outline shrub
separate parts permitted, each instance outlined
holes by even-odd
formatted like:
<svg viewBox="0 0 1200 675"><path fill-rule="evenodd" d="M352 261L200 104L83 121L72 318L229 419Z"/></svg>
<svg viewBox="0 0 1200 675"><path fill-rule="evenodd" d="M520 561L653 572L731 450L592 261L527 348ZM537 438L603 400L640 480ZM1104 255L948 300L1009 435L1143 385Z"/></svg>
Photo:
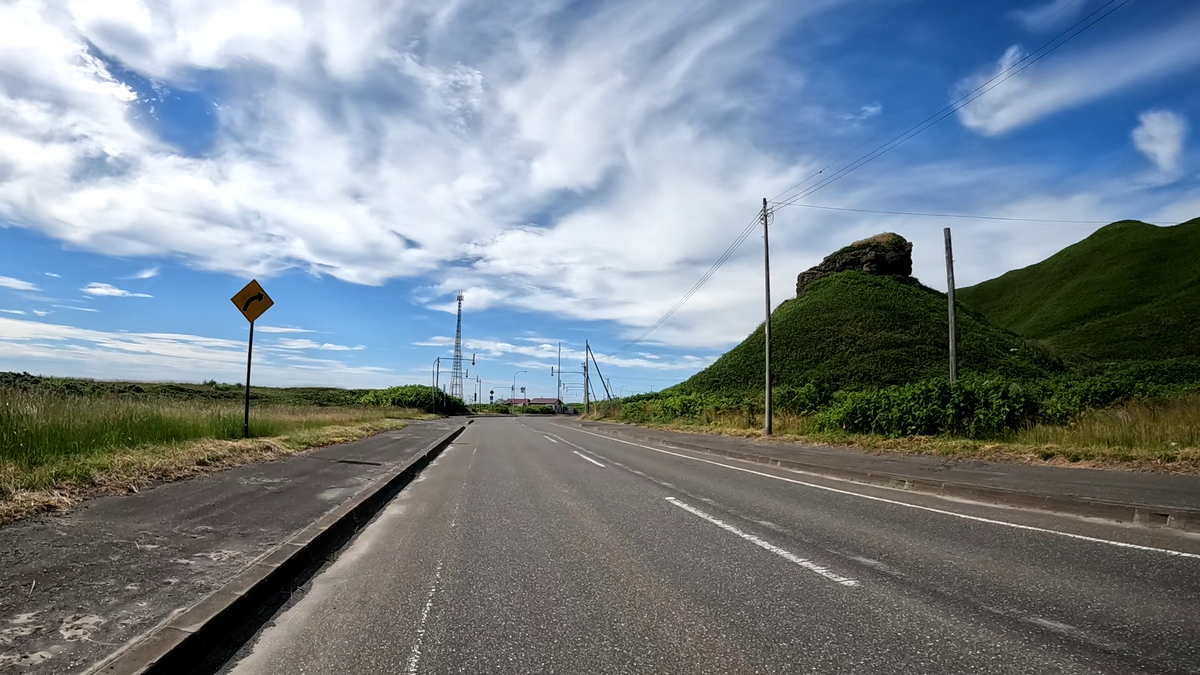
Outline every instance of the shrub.
<svg viewBox="0 0 1200 675"><path fill-rule="evenodd" d="M928 435L951 433L974 437L990 436L1020 429L1031 424L1037 419L1038 402L1030 388L1002 379L967 378L952 384L943 378L871 391L847 393L816 418L817 427L824 430L842 430L854 433L871 433L889 436Z"/></svg>
<svg viewBox="0 0 1200 675"><path fill-rule="evenodd" d="M458 414L468 412L467 406L460 398L450 396L438 389L425 385L404 385L386 389L370 391L358 399L362 405L386 406L415 409L446 414Z"/></svg>

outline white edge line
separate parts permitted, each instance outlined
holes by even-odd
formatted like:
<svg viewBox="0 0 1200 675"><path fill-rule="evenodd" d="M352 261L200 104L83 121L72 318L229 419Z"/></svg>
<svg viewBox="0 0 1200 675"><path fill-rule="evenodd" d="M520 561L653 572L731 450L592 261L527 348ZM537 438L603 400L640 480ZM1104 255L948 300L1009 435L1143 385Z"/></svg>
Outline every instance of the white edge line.
<svg viewBox="0 0 1200 675"><path fill-rule="evenodd" d="M1109 540L1083 535L958 513L951 511L868 495L779 476L669 451L579 429L572 430L606 439L670 455L782 481L831 492L950 516L958 518L1024 530L1051 534L1090 542L1110 545L1118 547L1195 559L1200 559L1200 554L1190 553L1117 541Z"/></svg>
<svg viewBox="0 0 1200 675"><path fill-rule="evenodd" d="M577 455L586 460L602 468L606 467L605 465L583 454L578 451L573 450L572 452Z"/></svg>
<svg viewBox="0 0 1200 675"><path fill-rule="evenodd" d="M859 582L853 579L839 575L828 568L796 555L756 536L745 532L701 510L691 506L673 497L665 497L667 501L676 506L746 540L795 564L843 586L852 587L858 586Z"/></svg>

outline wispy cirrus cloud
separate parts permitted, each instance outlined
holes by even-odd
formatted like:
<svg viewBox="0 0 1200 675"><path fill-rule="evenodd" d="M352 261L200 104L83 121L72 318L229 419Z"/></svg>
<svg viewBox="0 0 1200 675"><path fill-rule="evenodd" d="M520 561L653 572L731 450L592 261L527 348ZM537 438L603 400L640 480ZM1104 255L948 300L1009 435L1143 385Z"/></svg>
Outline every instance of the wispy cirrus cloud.
<svg viewBox="0 0 1200 675"><path fill-rule="evenodd" d="M357 351L365 349L364 345L352 346L339 345L330 343L320 343L307 339L280 338L275 342L274 346L280 349L291 350L312 350L335 351Z"/></svg>
<svg viewBox="0 0 1200 675"><path fill-rule="evenodd" d="M1200 31L1200 12L1194 12L1169 26L1146 29L1127 35L1115 36L1084 49L1060 53L1009 79L958 112L958 118L965 127L987 136L995 136L1033 123L1047 116L1159 80L1200 64L1200 50L1181 48L1182 44L1189 44ZM1027 53L1021 46L1013 45L1008 48L995 65L961 81L952 94L957 98L1021 61Z"/></svg>
<svg viewBox="0 0 1200 675"><path fill-rule="evenodd" d="M4 276L0 276L0 288L6 288L21 291L36 291L41 290L37 286L29 282L11 277Z"/></svg>
<svg viewBox="0 0 1200 675"><path fill-rule="evenodd" d="M0 313L4 313L18 315L23 315L27 313L22 310L6 309L0 309Z"/></svg>
<svg viewBox="0 0 1200 675"><path fill-rule="evenodd" d="M131 276L126 278L132 280L143 280L153 278L159 275L161 269L156 264L140 270Z"/></svg>
<svg viewBox="0 0 1200 675"><path fill-rule="evenodd" d="M146 293L132 292L118 288L110 284L97 282L93 282L81 289L84 293L95 296L108 297L126 297L149 298L154 297Z"/></svg>
<svg viewBox="0 0 1200 675"><path fill-rule="evenodd" d="M175 333L110 332L30 320L0 318L0 370L25 370L47 374L105 377L118 373L124 378L139 378L148 380L197 381L212 379L241 382L245 372L245 345L243 341ZM256 382L271 385L301 385L386 386L401 381L424 381L420 378L406 378L393 375L386 369L374 366L352 366L337 360L325 359L294 363L289 359L274 360L268 353L256 357L254 376Z"/></svg>
<svg viewBox="0 0 1200 675"><path fill-rule="evenodd" d="M281 334L306 333L312 333L317 331L295 327L286 327L265 325L257 326L256 324L255 331L266 333Z"/></svg>

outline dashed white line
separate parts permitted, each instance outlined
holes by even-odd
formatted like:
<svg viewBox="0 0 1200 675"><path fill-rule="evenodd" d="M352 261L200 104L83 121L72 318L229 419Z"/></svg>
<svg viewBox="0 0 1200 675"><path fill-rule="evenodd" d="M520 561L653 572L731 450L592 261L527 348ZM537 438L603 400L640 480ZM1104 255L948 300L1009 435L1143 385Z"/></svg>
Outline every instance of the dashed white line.
<svg viewBox="0 0 1200 675"><path fill-rule="evenodd" d="M604 469L605 465L591 458L584 454L577 451L573 451L573 453L590 462Z"/></svg>
<svg viewBox="0 0 1200 675"><path fill-rule="evenodd" d="M544 439L545 438L550 441L557 444L559 442L553 438L547 435L544 435Z"/></svg>
<svg viewBox="0 0 1200 675"><path fill-rule="evenodd" d="M427 596L427 600L422 610L419 620L413 645L405 669L406 675L417 675L420 659L422 654L421 650L423 638L426 632L426 623L431 610L440 579L440 574L443 562L439 561L436 567L432 585Z"/></svg>
<svg viewBox="0 0 1200 675"><path fill-rule="evenodd" d="M858 586L859 582L853 579L839 575L828 568L796 555L788 551L712 516L673 497L667 497L666 500L672 504L748 541L797 565L841 585L851 587Z"/></svg>
<svg viewBox="0 0 1200 675"><path fill-rule="evenodd" d="M1195 559L1200 559L1200 554L1191 553L1098 538L1089 536L975 516L840 489L761 472L652 447L578 429L572 429L581 433L678 457L755 475L835 493L959 518L1017 529L1056 535L1083 541L1110 545L1117 547Z"/></svg>

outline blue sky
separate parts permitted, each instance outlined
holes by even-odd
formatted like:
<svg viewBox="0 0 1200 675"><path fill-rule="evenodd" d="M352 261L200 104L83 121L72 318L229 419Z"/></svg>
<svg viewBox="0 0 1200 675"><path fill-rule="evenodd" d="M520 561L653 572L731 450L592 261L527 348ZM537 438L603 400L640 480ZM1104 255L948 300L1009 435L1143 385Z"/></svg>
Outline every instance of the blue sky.
<svg viewBox="0 0 1200 675"><path fill-rule="evenodd" d="M280 0L49 2L18 0L0 5L0 369L109 378L241 381L247 325L228 300L249 278L257 278L277 302L256 329L256 383L371 386L427 381L434 358L450 354L455 291L465 290L464 340L486 388L507 391L515 374L533 395L554 395L550 369L562 341L565 365L576 371L586 339L618 393L662 388L690 376L761 322L761 239L753 235L698 294L642 344L619 350L677 301L752 219L761 203L857 147L835 170L925 118L1107 3L1103 0L988 2L860 0L686 0L506 3L459 0L284 2ZM1105 222L1126 217L1171 224L1200 216L1200 168L1191 129L1200 117L1200 7L1190 0L1134 0L1063 47L920 136L800 202L807 205ZM885 230L914 240L915 274L931 287L944 288L940 228L954 226L958 283L967 285L1038 261L1100 227L1090 222L1032 223L854 213L790 206L776 212L772 227L772 293L776 304L793 295L795 275L846 243Z"/></svg>

